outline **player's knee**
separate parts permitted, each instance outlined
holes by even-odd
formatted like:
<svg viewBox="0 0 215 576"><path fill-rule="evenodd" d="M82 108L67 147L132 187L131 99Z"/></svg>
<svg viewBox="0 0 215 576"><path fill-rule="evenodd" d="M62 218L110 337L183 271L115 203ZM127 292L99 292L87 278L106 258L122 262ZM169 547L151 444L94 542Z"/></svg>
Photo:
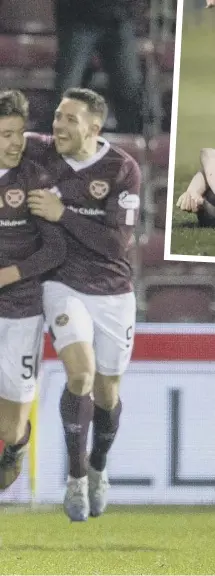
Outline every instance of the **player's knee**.
<svg viewBox="0 0 215 576"><path fill-rule="evenodd" d="M94 374L90 371L85 371L87 372L79 372L71 374L68 378L68 382L67 385L70 392L77 395L84 395L92 391L93 387L94 378Z"/></svg>
<svg viewBox="0 0 215 576"><path fill-rule="evenodd" d="M113 409L117 405L119 398L119 392L120 376L105 376L97 374L95 379L94 388L94 394L95 404L99 406L103 409L108 411Z"/></svg>
<svg viewBox="0 0 215 576"><path fill-rule="evenodd" d="M65 369L67 374L67 385L70 392L79 395L83 395L88 393L92 390L94 381L95 373L95 357L93 349L90 344L86 343L76 343L64 349L59 355L64 364Z"/></svg>
<svg viewBox="0 0 215 576"><path fill-rule="evenodd" d="M24 435L25 430L25 426L23 426L23 424L19 419L15 420L13 419L12 421L8 420L1 423L0 428L0 434L1 440L3 440L6 444L10 445L14 445L18 443Z"/></svg>
<svg viewBox="0 0 215 576"><path fill-rule="evenodd" d="M103 409L107 411L113 410L117 404L118 403L119 395L118 390L112 389L102 395L100 393L99 398L95 398L95 404L99 406Z"/></svg>

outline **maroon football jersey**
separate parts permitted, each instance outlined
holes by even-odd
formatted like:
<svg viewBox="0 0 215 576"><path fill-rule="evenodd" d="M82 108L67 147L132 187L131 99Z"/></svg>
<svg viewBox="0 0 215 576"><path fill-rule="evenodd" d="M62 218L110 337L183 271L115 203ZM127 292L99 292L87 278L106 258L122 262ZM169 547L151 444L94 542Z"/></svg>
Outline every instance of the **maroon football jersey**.
<svg viewBox="0 0 215 576"><path fill-rule="evenodd" d="M50 184L48 173L42 168L31 161L23 159L18 167L8 170L0 179L0 268L15 264L20 272L22 281L0 289L0 317L15 318L29 317L42 313L42 292L40 278L43 274L62 263L66 255L66 242L61 228L53 225L40 218L33 217L27 208L27 194L30 189L46 186Z"/></svg>
<svg viewBox="0 0 215 576"><path fill-rule="evenodd" d="M49 276L50 279L62 282L81 292L101 295L126 293L133 289L132 280L132 272L129 254L131 241L139 212L139 200L141 176L139 167L132 157L121 150L111 147L108 142L101 138L99 139L100 147L96 155L92 158L82 162L78 162L71 159L64 158L57 154L52 138L35 135L28 135L25 155L43 163L52 176L53 184L65 207L60 223L67 233L68 249L68 256L63 265Z"/></svg>

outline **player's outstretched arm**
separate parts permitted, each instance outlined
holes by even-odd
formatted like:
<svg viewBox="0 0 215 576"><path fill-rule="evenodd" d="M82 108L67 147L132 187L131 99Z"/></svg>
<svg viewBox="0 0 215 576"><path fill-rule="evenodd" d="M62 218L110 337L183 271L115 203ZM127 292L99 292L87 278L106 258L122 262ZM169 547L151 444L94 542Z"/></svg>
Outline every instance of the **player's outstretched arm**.
<svg viewBox="0 0 215 576"><path fill-rule="evenodd" d="M207 184L203 173L199 171L199 172L195 174L190 183L187 189L187 191L182 194L179 198L176 205L182 210L185 211L192 212L196 213L202 205L204 201L204 195L207 188Z"/></svg>
<svg viewBox="0 0 215 576"><path fill-rule="evenodd" d="M66 242L61 228L48 222L43 221L41 218L37 218L38 231L40 231L41 239L41 247L34 254L22 261L18 265L14 265L0 269L0 287L15 283L15 282L39 276L57 267L62 264L66 257Z"/></svg>
<svg viewBox="0 0 215 576"><path fill-rule="evenodd" d="M200 152L200 161L205 174L206 179L209 187L214 193L215 195L215 149L209 148L203 148Z"/></svg>

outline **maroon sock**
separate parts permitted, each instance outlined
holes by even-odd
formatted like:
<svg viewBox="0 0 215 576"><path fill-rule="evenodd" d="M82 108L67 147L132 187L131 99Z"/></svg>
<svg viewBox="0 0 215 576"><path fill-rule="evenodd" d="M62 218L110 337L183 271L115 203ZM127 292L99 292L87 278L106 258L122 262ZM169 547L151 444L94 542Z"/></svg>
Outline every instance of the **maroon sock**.
<svg viewBox="0 0 215 576"><path fill-rule="evenodd" d="M28 420L26 424L26 428L24 436L21 438L17 444L12 446L10 444L10 450L14 452L16 452L28 444L30 438L31 430L31 424L29 420Z"/></svg>
<svg viewBox="0 0 215 576"><path fill-rule="evenodd" d="M70 467L69 474L75 478L81 478L87 474L87 469L86 452L88 432L90 423L93 417L93 403L90 394L79 396L72 394L65 386L60 402L60 410L64 431L68 454L69 455Z"/></svg>
<svg viewBox="0 0 215 576"><path fill-rule="evenodd" d="M119 423L122 406L120 398L115 408L109 411L107 411L95 405L94 412L93 427L93 445L92 452L90 458L90 463L92 467L99 471L103 471L105 467L107 454L111 447L113 443L117 433L119 427Z"/></svg>

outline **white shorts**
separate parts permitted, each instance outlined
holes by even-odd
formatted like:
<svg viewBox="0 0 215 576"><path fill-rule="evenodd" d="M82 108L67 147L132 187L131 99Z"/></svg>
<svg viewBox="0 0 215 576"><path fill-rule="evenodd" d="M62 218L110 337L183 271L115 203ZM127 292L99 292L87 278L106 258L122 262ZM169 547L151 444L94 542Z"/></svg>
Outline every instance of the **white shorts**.
<svg viewBox="0 0 215 576"><path fill-rule="evenodd" d="M33 400L35 393L37 371L41 362L42 352L44 321L42 315L33 317L20 319L14 319L0 318L0 397L11 401L23 403L30 402Z"/></svg>
<svg viewBox="0 0 215 576"><path fill-rule="evenodd" d="M76 342L89 342L94 346L97 372L104 375L120 375L124 373L130 361L131 357L134 339L136 314L136 300L133 292L120 295L97 296L80 293L61 283L50 281L44 283L44 311L55 349L58 353L65 347Z"/></svg>

